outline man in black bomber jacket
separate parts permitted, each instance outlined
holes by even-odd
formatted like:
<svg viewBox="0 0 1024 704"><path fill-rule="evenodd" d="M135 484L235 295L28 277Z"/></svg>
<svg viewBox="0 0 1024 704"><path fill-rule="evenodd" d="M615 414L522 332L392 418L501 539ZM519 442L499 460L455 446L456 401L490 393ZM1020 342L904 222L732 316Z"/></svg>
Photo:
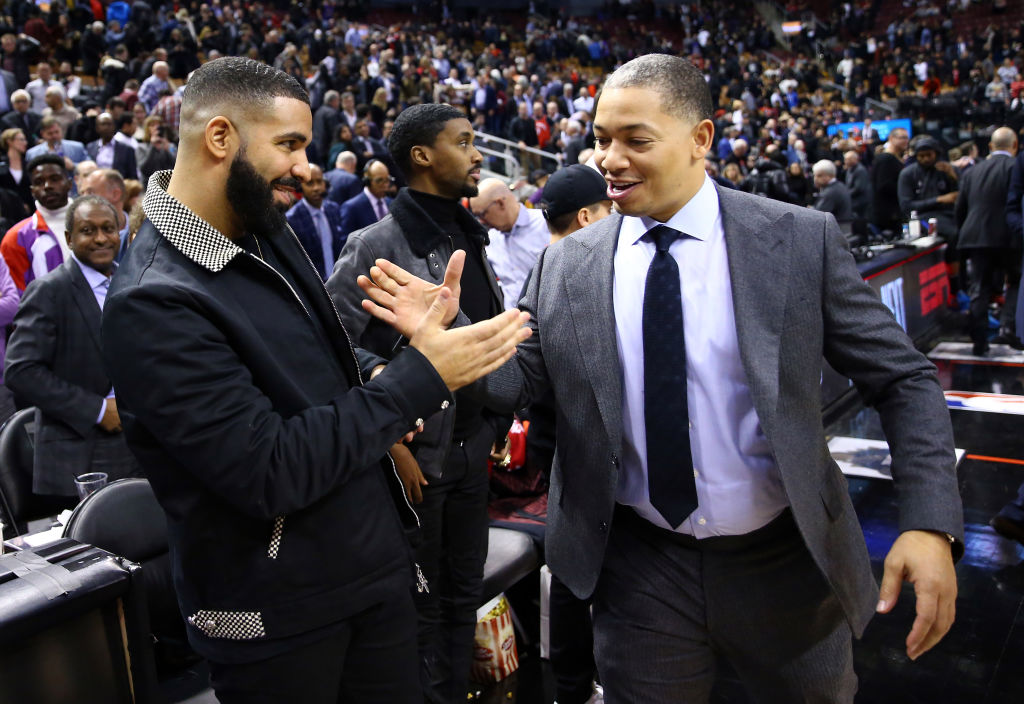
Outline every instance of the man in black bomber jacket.
<svg viewBox="0 0 1024 704"><path fill-rule="evenodd" d="M417 517L405 498L387 449L431 414L450 403L453 392L511 356L515 344L526 336L517 314L454 330L442 329L443 299L422 322L407 348L388 362L353 347L321 282L280 211L309 172L304 150L312 135L308 97L293 77L247 58L231 57L209 62L195 72L183 96L180 146L175 171L155 174L144 203L147 220L114 278L102 321L105 362L117 393L126 437L167 516L175 588L192 646L209 660L212 683L220 702L346 701L419 703L412 582L415 570L402 527L415 528Z"/></svg>

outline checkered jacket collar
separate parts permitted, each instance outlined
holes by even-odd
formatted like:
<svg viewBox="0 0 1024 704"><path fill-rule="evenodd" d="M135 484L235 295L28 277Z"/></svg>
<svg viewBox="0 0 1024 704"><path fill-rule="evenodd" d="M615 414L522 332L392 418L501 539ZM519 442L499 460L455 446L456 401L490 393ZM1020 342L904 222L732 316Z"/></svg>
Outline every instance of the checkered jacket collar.
<svg viewBox="0 0 1024 704"><path fill-rule="evenodd" d="M151 176L143 204L144 214L170 243L184 255L199 265L215 273L220 271L236 256L245 251L167 192L172 170L157 171Z"/></svg>

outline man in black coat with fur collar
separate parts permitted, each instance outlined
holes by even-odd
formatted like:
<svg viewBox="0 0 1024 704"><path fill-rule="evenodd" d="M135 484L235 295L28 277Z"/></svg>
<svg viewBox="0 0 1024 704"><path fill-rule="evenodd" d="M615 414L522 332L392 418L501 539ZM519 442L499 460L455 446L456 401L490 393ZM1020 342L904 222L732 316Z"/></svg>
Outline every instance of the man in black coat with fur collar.
<svg viewBox="0 0 1024 704"><path fill-rule="evenodd" d="M409 183L392 202L389 216L349 236L327 287L355 344L387 358L395 354L405 343L400 334L362 310L363 293L355 281L371 269L376 258L386 258L427 281L444 284L449 260L458 249L466 252L461 281L461 310L455 324L488 319L502 310L502 294L485 255L486 231L458 199L477 195L482 157L474 146L472 126L462 113L448 105L428 104L408 108L398 116L389 140L389 152ZM429 702L465 701L472 656L476 609L479 605L487 543L487 457L496 441L502 447L511 418L493 413L466 394L456 393L454 404L425 421L423 431L410 446L417 462L398 464L415 470L402 476L410 500L417 504L424 536L416 554L431 589L416 595L420 626L421 677Z"/></svg>

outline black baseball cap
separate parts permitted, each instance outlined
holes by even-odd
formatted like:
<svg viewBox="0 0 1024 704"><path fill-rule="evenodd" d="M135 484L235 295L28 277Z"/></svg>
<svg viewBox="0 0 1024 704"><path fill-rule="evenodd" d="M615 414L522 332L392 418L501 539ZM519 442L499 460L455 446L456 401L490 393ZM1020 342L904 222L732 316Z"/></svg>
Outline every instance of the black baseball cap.
<svg viewBox="0 0 1024 704"><path fill-rule="evenodd" d="M607 185L604 178L594 168L579 164L574 164L556 171L550 176L543 189L541 206L547 219L556 218L568 212L573 212L601 201L610 200L607 194Z"/></svg>

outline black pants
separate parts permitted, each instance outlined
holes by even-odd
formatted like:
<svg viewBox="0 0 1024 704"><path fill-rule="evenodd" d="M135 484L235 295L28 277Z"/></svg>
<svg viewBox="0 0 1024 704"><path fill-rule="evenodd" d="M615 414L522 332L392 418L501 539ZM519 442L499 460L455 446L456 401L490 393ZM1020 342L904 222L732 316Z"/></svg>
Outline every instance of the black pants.
<svg viewBox="0 0 1024 704"><path fill-rule="evenodd" d="M347 619L341 630L324 639L269 659L251 663L228 665L210 662L211 684L221 704L280 704L284 702L301 702L305 704L422 704L422 698L416 670L415 615L411 594L403 594L400 598L370 608Z"/></svg>
<svg viewBox="0 0 1024 704"><path fill-rule="evenodd" d="M483 569L487 554L488 536L488 482L486 462L493 440L493 430L486 424L462 442L454 441L442 478L428 478L429 484L423 488L423 501L417 508L422 527L423 540L417 550L417 560L428 582L429 590L415 595L419 616L419 644L423 667L421 677L429 701L442 702L465 702L473 651L477 609L481 604Z"/></svg>
<svg viewBox="0 0 1024 704"><path fill-rule="evenodd" d="M593 653L593 637L590 613L591 599L579 599L552 573L550 591L550 659L556 682L556 699L559 704L584 704L593 695L593 683L596 670Z"/></svg>
<svg viewBox="0 0 1024 704"><path fill-rule="evenodd" d="M968 274L970 281L970 326L972 343L983 346L987 344L988 334L988 308L993 294L1002 292L1004 281L1008 284L1000 322L1001 331L1016 332L1015 317L1019 285L1021 276L1020 265L1021 259L1019 250L1011 250L1000 248L977 248L965 250L968 264Z"/></svg>

